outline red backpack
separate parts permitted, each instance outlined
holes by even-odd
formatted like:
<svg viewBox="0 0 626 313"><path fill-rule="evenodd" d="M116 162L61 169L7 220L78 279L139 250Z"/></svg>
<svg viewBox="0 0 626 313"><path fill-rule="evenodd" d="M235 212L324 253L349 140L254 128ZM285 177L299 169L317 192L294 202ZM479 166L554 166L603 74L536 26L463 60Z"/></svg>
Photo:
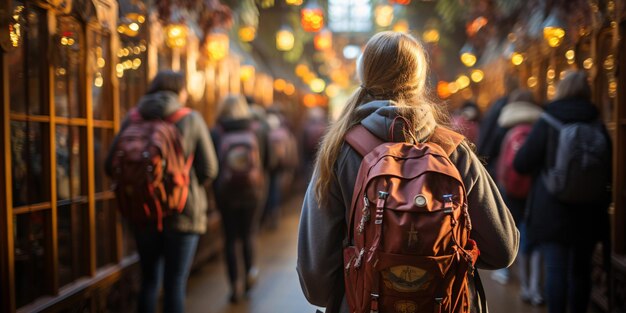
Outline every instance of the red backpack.
<svg viewBox="0 0 626 313"><path fill-rule="evenodd" d="M297 167L298 158L296 145L294 137L288 128L282 125L278 127L270 129L269 134L269 142L272 164L269 166L273 169L291 169Z"/></svg>
<svg viewBox="0 0 626 313"><path fill-rule="evenodd" d="M532 128L531 124L520 124L508 130L503 141L497 164L497 182L504 190L507 196L518 199L523 199L527 197L530 190L532 178L530 175L524 175L519 173L514 169L513 162L518 151L524 143Z"/></svg>
<svg viewBox="0 0 626 313"><path fill-rule="evenodd" d="M193 161L193 153L186 159L181 142L181 135L175 124L192 111L188 108L182 108L165 119L144 120L136 108L130 112L130 124L120 133L116 144L112 161L114 189L118 203L118 208L122 215L133 223L141 225L151 222L156 222L159 231L163 230L163 218L168 215L181 213L185 206L189 192L190 172Z"/></svg>
<svg viewBox="0 0 626 313"><path fill-rule="evenodd" d="M257 134L251 128L225 131L219 127L220 140L220 144L218 152L218 156L220 167L220 173L215 183L216 195L221 199L225 199L232 205L237 206L237 203L244 205L257 202L260 197L260 191L263 189L264 177L259 145Z"/></svg>
<svg viewBox="0 0 626 313"><path fill-rule="evenodd" d="M403 142L383 142L360 125L347 132L346 141L364 157L358 173L349 214L348 237L348 246L343 249L346 297L351 312L363 313L394 312L430 313L435 312L469 312L471 303L467 277L474 275L474 268L479 252L474 241L469 238L471 227L464 184L458 170L448 157L463 139L462 135L438 126L431 142L415 145Z"/></svg>

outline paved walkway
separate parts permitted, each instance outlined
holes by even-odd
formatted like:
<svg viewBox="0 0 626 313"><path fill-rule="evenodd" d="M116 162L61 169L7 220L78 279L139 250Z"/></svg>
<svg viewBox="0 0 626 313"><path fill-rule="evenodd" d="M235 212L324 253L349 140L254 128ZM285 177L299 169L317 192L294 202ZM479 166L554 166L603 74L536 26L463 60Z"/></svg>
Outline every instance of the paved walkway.
<svg viewBox="0 0 626 313"><path fill-rule="evenodd" d="M301 291L295 270L298 220L299 215L298 211L301 205L301 196L293 198L284 208L285 213L278 230L271 232L262 232L259 236L257 258L260 270L260 278L258 284L251 293L249 298L236 305L231 305L228 301L229 292L225 268L221 257L209 263L193 273L189 283L187 302L188 313L315 313L315 308L308 304ZM525 304L518 298L519 288L515 280L504 286L497 283L490 278L490 272L484 270L482 274L491 313L544 313L546 308L537 308Z"/></svg>

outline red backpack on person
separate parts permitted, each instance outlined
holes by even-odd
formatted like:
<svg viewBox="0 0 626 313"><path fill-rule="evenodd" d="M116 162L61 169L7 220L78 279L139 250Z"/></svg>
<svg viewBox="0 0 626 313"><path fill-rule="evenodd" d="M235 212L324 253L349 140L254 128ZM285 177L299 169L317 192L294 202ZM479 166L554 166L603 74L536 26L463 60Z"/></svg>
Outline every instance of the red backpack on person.
<svg viewBox="0 0 626 313"><path fill-rule="evenodd" d="M532 124L520 124L508 130L503 141L497 164L497 182L504 190L507 196L518 199L523 199L527 197L530 191L532 179L531 175L524 175L519 173L514 169L513 162L518 151L524 143L532 128Z"/></svg>
<svg viewBox="0 0 626 313"><path fill-rule="evenodd" d="M141 226L155 221L160 232L163 228L163 218L168 215L181 213L185 206L189 194L190 172L193 161L193 153L186 159L182 146L180 130L174 124L192 112L190 108L183 108L164 119L144 120L136 108L130 112L130 124L120 133L115 147L112 162L114 189L118 203L118 208L122 215L133 223Z"/></svg>
<svg viewBox="0 0 626 313"><path fill-rule="evenodd" d="M218 158L220 166L220 173L215 183L216 193L221 199L225 199L229 202L231 206L249 206L259 201L264 181L264 176L259 144L258 136L251 127L243 129L226 131L220 127L218 130L220 137L219 141Z"/></svg>
<svg viewBox="0 0 626 313"><path fill-rule="evenodd" d="M468 313L471 303L468 277L474 275L474 266L479 254L478 248L473 240L469 238L471 227L464 184L457 169L448 157L464 139L462 135L438 126L430 142L415 145L403 142L383 142L362 126L358 126L347 132L346 141L364 157L359 169L349 213L348 244L344 249L345 290L350 312L364 313L391 312L404 312L421 313L444 312Z"/></svg>

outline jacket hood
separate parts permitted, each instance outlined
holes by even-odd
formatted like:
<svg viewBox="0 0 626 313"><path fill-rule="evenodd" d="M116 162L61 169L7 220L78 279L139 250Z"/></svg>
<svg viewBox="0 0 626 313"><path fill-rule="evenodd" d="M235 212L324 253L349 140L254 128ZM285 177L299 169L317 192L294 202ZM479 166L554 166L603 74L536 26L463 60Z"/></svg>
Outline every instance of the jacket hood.
<svg viewBox="0 0 626 313"><path fill-rule="evenodd" d="M545 111L547 112L565 123L572 122L588 122L596 120L599 115L599 113L595 106L589 101L582 99L571 98L567 99L561 99L548 104Z"/></svg>
<svg viewBox="0 0 626 313"><path fill-rule="evenodd" d="M401 117L401 112L408 111L417 117L418 124L414 126L414 132L415 136L418 141L425 141L434 130L437 125L431 109L428 105L402 106L400 108L396 102L389 100L377 100L362 105L356 110L357 118L361 120L361 124L371 132L384 141L395 142L409 141L405 136L403 129L405 126L405 121Z"/></svg>
<svg viewBox="0 0 626 313"><path fill-rule="evenodd" d="M175 112L183 106L178 101L178 96L176 93L168 91L162 91L145 95L139 100L138 109L143 119L154 119L167 117Z"/></svg>
<svg viewBox="0 0 626 313"><path fill-rule="evenodd" d="M529 123L531 124L538 120L543 110L538 106L532 103L523 101L519 101L506 104L503 109L498 119L498 126L505 128L509 128L521 124Z"/></svg>

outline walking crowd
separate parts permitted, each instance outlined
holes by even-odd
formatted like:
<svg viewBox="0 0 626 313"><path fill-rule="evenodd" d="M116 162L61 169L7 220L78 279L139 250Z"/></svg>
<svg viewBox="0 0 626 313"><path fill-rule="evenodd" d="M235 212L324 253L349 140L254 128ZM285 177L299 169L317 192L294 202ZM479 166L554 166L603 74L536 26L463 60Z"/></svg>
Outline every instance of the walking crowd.
<svg viewBox="0 0 626 313"><path fill-rule="evenodd" d="M609 223L607 211L611 196L611 142L592 99L586 74L576 71L568 74L560 83L554 100L544 105L536 103L533 93L509 81L509 93L494 103L481 120L479 107L468 101L450 117L439 104L429 100L426 86L428 63L422 45L408 34L383 31L370 39L356 64L360 86L348 101L338 120L328 127L326 112L318 107L309 111L300 136L278 108L266 109L240 95L229 95L220 103L215 127L209 129L200 114L185 107L187 96L183 74L169 71L159 72L145 95L125 119L107 155L106 173L113 178L120 211L133 228L143 274L138 312L156 312L159 290L163 285L163 312L184 312L185 287L200 234L206 231L207 209L213 200L221 215L231 303L239 302L256 283L259 271L254 258L254 236L260 226L272 229L278 227L281 193L299 170L311 177L302 208L299 234L297 270L305 297L314 305L326 308L326 312L487 312L488 295L484 295L478 269L494 270L492 277L505 285L512 274L507 268L514 263L521 286L521 299L532 305L547 305L549 313L586 312L589 305L591 261L598 241L608 248Z"/></svg>
<svg viewBox="0 0 626 313"><path fill-rule="evenodd" d="M430 102L424 87L428 70L423 48L417 40L406 34L383 32L370 39L357 63L357 75L361 85L348 101L339 119L333 123L321 144L313 176L304 200L300 226L297 267L303 291L310 303L326 308L326 312L487 312L487 300L477 268L492 270L492 279L507 285L511 274L508 268L514 263L521 286L520 299L532 306L546 305L549 313L587 312L590 300L592 258L598 243L607 251L609 234L608 206L611 200L611 141L593 103L587 75L582 71L572 71L559 83L554 100L544 105L538 104L530 90L520 89L512 78L508 83L509 93L493 103L482 120L477 105L467 101L448 118L438 103Z"/></svg>
<svg viewBox="0 0 626 313"><path fill-rule="evenodd" d="M307 163L299 164L300 154L315 154L313 150L326 128L325 113L316 112L305 124L315 124L321 127L305 127L300 135L315 145L298 145L296 133L278 108L267 109L255 104L253 99L237 95L226 96L220 104L216 125L210 130L198 112L185 107L187 99L186 82L182 73L162 70L154 78L147 92L125 118L106 158L106 173L113 178L119 210L132 228L139 255L142 279L138 302L138 312L157 312L159 292L163 288L162 312L184 312L187 281L200 236L207 231L207 211L213 202L221 215L226 266L230 285L230 303L239 302L255 284L259 271L255 264L255 248L254 237L261 226L272 230L278 226L281 189L292 184L297 172L307 173ZM240 273L240 264L245 272Z"/></svg>

